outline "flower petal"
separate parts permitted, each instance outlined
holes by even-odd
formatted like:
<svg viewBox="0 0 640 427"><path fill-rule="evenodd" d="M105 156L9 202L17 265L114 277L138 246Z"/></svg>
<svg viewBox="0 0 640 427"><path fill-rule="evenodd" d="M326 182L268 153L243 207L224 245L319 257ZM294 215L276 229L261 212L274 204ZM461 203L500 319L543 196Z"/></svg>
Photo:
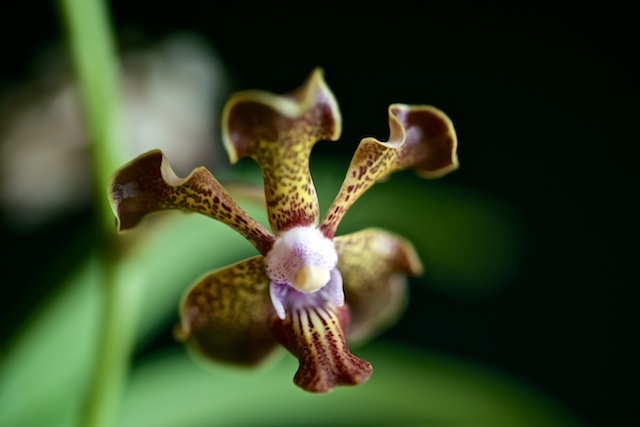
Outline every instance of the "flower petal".
<svg viewBox="0 0 640 427"><path fill-rule="evenodd" d="M372 228L335 238L335 245L339 255L338 268L342 274L346 301L350 309L350 324L347 333L350 340L360 342L369 338L393 322L400 314L406 303L406 275L419 275L422 271L422 265L412 245L404 239L385 230Z"/></svg>
<svg viewBox="0 0 640 427"><path fill-rule="evenodd" d="M371 376L372 368L368 362L353 355L346 346L343 330L343 325L348 323L348 312L346 307L323 306L319 305L295 309L283 320L277 318L272 322L271 329L276 339L294 355L298 358L300 365L294 377L294 383L305 390L312 392L328 392L340 385L356 385L365 382Z"/></svg>
<svg viewBox="0 0 640 427"><path fill-rule="evenodd" d="M354 155L339 193L323 219L319 229L329 238L333 237L340 221L350 206L371 186L395 171L412 167L422 176L428 178L436 178L458 167L457 153L457 137L450 119L438 109L428 106L411 106L400 104L393 104L388 109L389 118L390 136L388 142L383 142L371 137L364 138L360 143Z"/></svg>
<svg viewBox="0 0 640 427"><path fill-rule="evenodd" d="M262 361L274 348L276 344L268 328L269 318L275 316L268 289L269 281L265 274L264 257L257 256L209 274L196 283L184 297L180 307L181 324L175 335L178 339L185 342L197 351L210 359L238 364L252 365Z"/></svg>
<svg viewBox="0 0 640 427"><path fill-rule="evenodd" d="M334 96L324 81L322 69L315 69L302 86L288 95L280 96L260 91L241 92L232 96L225 106L223 113L223 139L232 163L243 157L249 156L256 160L262 170L265 183L265 193L271 229L277 235L296 226L317 225L319 217L317 197L309 170L309 157L313 145L319 140L337 140L341 132L341 116Z"/></svg>
<svg viewBox="0 0 640 427"><path fill-rule="evenodd" d="M140 156L118 170L113 175L109 184L108 193L112 208L116 217L118 231L126 231L134 227L147 215L161 210L180 209L201 213L227 224L248 239L262 254L266 254L271 248L275 239L272 234L247 214L231 197L228 193L206 168L200 167L192 171L188 177L180 178L175 174L161 150L153 150Z"/></svg>

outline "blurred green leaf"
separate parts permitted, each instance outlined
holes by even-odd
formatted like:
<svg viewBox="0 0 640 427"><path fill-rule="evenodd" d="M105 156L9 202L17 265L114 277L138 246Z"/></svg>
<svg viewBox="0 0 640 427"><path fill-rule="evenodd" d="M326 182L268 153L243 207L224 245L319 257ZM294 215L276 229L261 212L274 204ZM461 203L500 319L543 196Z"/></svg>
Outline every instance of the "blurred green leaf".
<svg viewBox="0 0 640 427"><path fill-rule="evenodd" d="M96 348L100 309L99 301L101 276L98 262L91 257L74 275L66 286L46 305L22 334L17 342L0 358L0 412L3 426L30 426L71 425L76 424Z"/></svg>
<svg viewBox="0 0 640 427"><path fill-rule="evenodd" d="M245 375L204 371L181 351L167 352L146 361L134 371L118 425L159 427L220 425L229 426L366 426L437 425L535 427L565 427L582 425L559 404L513 379L476 365L446 355L412 349L388 342L364 347L358 353L372 362L375 371L369 382L356 388L340 388L327 395L313 395L299 390L291 381L298 364L291 355L286 357L272 369Z"/></svg>
<svg viewBox="0 0 640 427"><path fill-rule="evenodd" d="M98 262L91 257L68 282L34 317L20 334L17 341L6 350L0 361L0 412L4 426L33 426L72 425L81 408L82 396L86 389L99 332L99 316L102 306L101 282L102 278ZM146 342L176 314L180 297L193 279L209 270L237 261L256 252L250 244L226 226L203 216L174 213L166 213L175 217L153 228L153 233L145 233L145 224L136 233L140 233L140 241L128 255L125 263L143 273L145 293L138 327L140 343ZM254 208L252 213L259 217L262 213Z"/></svg>

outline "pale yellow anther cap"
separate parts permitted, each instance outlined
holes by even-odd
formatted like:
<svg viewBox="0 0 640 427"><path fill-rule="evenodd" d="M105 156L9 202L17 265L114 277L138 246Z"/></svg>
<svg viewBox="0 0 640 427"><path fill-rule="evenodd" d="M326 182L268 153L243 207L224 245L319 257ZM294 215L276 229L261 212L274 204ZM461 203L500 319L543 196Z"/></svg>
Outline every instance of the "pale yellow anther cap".
<svg viewBox="0 0 640 427"><path fill-rule="evenodd" d="M295 289L305 293L311 293L317 291L327 284L330 278L330 273L323 267L316 265L309 265L302 268L297 274L292 284Z"/></svg>

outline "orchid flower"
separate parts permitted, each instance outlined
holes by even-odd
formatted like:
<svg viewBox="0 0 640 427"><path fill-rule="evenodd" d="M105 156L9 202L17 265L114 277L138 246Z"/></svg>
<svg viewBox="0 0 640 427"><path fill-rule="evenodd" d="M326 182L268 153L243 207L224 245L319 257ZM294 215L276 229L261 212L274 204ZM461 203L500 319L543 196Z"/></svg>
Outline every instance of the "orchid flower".
<svg viewBox="0 0 640 427"><path fill-rule="evenodd" d="M359 144L336 198L322 219L309 168L309 156L315 143L322 140L336 141L341 133L341 117L337 103L319 68L313 71L302 86L283 96L260 91L245 91L233 95L225 105L222 118L223 141L232 164L244 157L252 157L262 170L270 231L247 214L206 168L194 169L186 178L177 177L162 152L154 150L140 156L114 173L108 191L118 230L122 232L132 229L148 214L166 209L180 209L204 214L230 226L251 242L260 254L207 274L187 291L180 305L181 322L177 329L177 337L208 359L244 365L254 365L264 360L280 343L300 361L294 378L295 384L309 392L327 392L339 385L358 385L368 380L373 369L368 362L352 354L347 346L347 339L363 342L396 319L405 304L407 275L419 275L423 267L414 249L408 241L388 231L372 228L335 238L339 223L350 206L373 184L398 170L412 168L426 178L439 177L457 167L456 135L448 116L433 107L392 104L388 110L390 133L387 143L368 136Z"/></svg>

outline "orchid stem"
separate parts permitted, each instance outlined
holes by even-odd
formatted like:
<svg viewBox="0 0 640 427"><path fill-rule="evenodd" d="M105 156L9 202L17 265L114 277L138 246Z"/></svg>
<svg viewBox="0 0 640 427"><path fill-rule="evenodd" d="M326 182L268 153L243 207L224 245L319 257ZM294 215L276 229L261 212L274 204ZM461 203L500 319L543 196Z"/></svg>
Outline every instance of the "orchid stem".
<svg viewBox="0 0 640 427"><path fill-rule="evenodd" d="M59 8L66 32L67 44L84 109L87 132L90 144L95 182L95 210L100 239L102 282L101 330L92 373L80 425L88 427L108 427L114 425L117 419L118 405L127 379L134 338L137 315L140 309L139 298L142 285L130 263L119 254L113 218L106 192L111 173L124 162L125 151L122 146L120 119L121 114L119 95L120 91L118 61L112 34L109 14L104 0L59 0Z"/></svg>
<svg viewBox="0 0 640 427"><path fill-rule="evenodd" d="M66 36L68 50L79 88L87 125L87 132L91 145L92 164L96 188L96 213L102 223L101 227L107 236L114 237L114 218L105 194L111 173L126 161L126 152L122 136L121 121L119 73L119 63L110 26L109 14L103 0L59 0L63 20L67 31Z"/></svg>

